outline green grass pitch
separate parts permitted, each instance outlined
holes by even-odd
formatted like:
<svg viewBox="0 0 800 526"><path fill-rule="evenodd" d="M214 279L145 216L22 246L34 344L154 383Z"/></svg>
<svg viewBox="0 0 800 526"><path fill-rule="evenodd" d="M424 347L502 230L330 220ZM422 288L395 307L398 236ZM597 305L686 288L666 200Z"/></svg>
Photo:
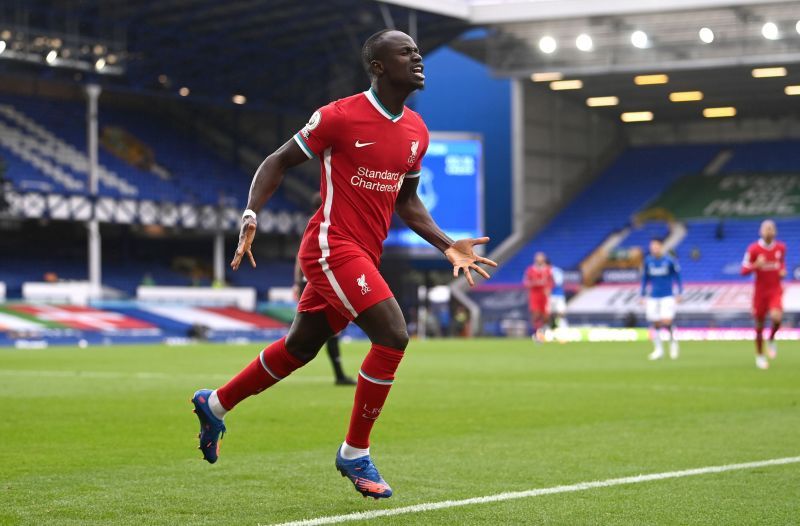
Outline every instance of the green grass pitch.
<svg viewBox="0 0 800 526"><path fill-rule="evenodd" d="M255 356L260 347L219 345L65 348L42 350L0 349L0 524L266 524L612 478L800 455L800 344L786 342L769 372L755 369L750 343L683 343L681 360L650 363L647 344L532 344L529 340L413 341L373 437L372 455L396 495L387 501L364 500L334 469L334 454L345 433L353 388L334 387L325 355L274 388L242 403L227 419L228 429L217 465L202 462L196 447L197 424L188 401L195 388L219 386ZM381 524L704 524L800 524L800 463L475 505L378 519ZM344 345L345 369L354 374L368 344L359 342Z"/></svg>

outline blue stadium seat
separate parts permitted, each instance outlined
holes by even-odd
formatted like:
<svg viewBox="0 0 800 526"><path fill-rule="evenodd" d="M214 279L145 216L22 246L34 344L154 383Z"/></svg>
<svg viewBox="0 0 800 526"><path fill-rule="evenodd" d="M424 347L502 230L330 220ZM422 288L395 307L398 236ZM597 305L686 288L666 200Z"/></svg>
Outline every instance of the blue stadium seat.
<svg viewBox="0 0 800 526"><path fill-rule="evenodd" d="M701 171L714 157L719 150L719 146L707 145L648 147L630 148L618 157L615 162L554 218L549 225L500 268L493 278L493 282L506 283L519 283L525 266L529 265L534 253L540 250L546 252L555 264L567 269L574 268L612 232L628 226L634 213L640 209L642 205L656 197L680 176Z"/></svg>
<svg viewBox="0 0 800 526"><path fill-rule="evenodd" d="M132 134L153 150L156 163L172 174L168 181L148 171L134 167L100 147L99 159L101 168L100 193L107 196L202 204L219 204L222 198L241 208L245 206L251 174L244 172L235 165L213 154L208 147L172 126L169 121L138 113L109 108L100 107L100 128L109 125L120 127ZM17 189L76 194L87 194L86 173L80 166L87 147L85 123L85 106L80 103L29 97L2 95L0 99L0 155L7 163L7 175ZM294 211L299 209L279 190L270 203L271 209Z"/></svg>

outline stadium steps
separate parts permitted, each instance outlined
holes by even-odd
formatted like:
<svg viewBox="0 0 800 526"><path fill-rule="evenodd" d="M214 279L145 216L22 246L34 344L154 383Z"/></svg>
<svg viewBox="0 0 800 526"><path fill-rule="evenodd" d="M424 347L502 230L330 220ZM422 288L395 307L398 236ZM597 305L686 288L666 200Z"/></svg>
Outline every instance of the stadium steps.
<svg viewBox="0 0 800 526"><path fill-rule="evenodd" d="M0 105L0 114L9 122L17 127L5 126L0 131L4 144L41 171L70 190L81 191L86 189L86 185L82 180L71 176L64 171L63 167L68 167L72 172L84 175L83 179L89 178L89 160L86 154L79 151L58 137L43 126L11 105ZM99 183L119 192L122 196L133 197L138 196L138 189L123 179L114 172L101 165L97 167Z"/></svg>
<svg viewBox="0 0 800 526"><path fill-rule="evenodd" d="M159 170L151 171L138 168L109 153L101 146L99 153L100 194L104 196L135 198L154 201L206 205L226 204L239 208L244 208L252 174L244 172L232 163L218 156L189 133L178 129L164 115L122 110L101 105L99 115L101 132L106 126L120 127L130 133L153 151ZM77 102L13 95L0 95L0 105L6 109L0 115L0 123L6 127L0 131L0 156L7 160L7 176L16 189L83 195L88 192L87 175L88 170L85 105ZM293 212L304 210L286 199L284 189L279 189L268 204L271 210ZM13 150L5 144L5 139L14 143ZM27 140L19 146L21 135Z"/></svg>

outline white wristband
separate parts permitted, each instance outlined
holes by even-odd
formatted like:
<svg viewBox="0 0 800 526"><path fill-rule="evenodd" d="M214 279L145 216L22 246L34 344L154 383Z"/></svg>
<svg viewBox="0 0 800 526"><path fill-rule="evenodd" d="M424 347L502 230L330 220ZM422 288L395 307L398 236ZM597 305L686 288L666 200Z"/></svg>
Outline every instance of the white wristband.
<svg viewBox="0 0 800 526"><path fill-rule="evenodd" d="M244 219L248 217L252 217L253 219L257 219L257 216L255 212L251 209L247 209L243 212L242 219Z"/></svg>

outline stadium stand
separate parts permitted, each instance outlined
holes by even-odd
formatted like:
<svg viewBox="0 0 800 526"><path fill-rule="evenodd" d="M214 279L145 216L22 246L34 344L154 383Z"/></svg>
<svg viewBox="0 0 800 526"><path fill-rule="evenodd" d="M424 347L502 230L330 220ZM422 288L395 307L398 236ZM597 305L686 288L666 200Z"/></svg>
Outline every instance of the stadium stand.
<svg viewBox="0 0 800 526"><path fill-rule="evenodd" d="M714 281L739 279L742 258L748 245L758 238L759 220L737 220L735 221L724 221L722 229L722 238L718 234L719 221L692 221L687 223L688 234L679 247L677 253L680 259L685 281ZM793 271L800 261L797 251L800 246L800 220L793 219L776 220L780 239L787 243L787 268L790 280L793 276ZM693 258L692 251L696 251Z"/></svg>
<svg viewBox="0 0 800 526"><path fill-rule="evenodd" d="M622 153L610 166L571 203L560 212L541 233L537 235L499 269L493 277L494 283L519 283L525 267L529 265L534 253L540 250L548 254L554 263L564 268L575 268L581 260L611 233L628 226L632 216L645 203L657 196L680 176L701 171L714 157L719 150L719 146L701 145L685 146L645 147L631 148Z"/></svg>
<svg viewBox="0 0 800 526"><path fill-rule="evenodd" d="M800 168L800 144L796 141L769 141L728 145L720 144L688 146L641 147L628 149L541 232L530 241L497 272L492 282L518 283L534 252L541 250L549 254L555 263L565 268L576 268L583 258L612 232L629 227L633 216L681 176L700 172L720 151L731 151L731 157L721 168L719 174L797 172ZM738 219L723 221L721 229L719 219L711 218L707 220L691 220L686 223L688 234L676 249L687 281L712 281L738 279L742 254L747 245L758 237L759 220ZM640 247L646 251L649 238L667 236L668 230L666 223L656 221L633 227L618 248ZM790 274L799 261L790 248L800 246L800 222L796 219L778 219L779 237L790 247L787 263Z"/></svg>
<svg viewBox="0 0 800 526"><path fill-rule="evenodd" d="M122 130L153 152L154 165L150 169L134 166L101 147L99 178L101 195L163 201L209 204L234 201L239 208L244 205L250 175L210 152L208 148L180 132L168 122L155 116L115 109L102 108L99 113L101 137L105 128L109 131ZM81 103L30 97L3 95L0 99L0 155L7 160L7 176L16 189L68 194L88 194L88 160L86 154L85 106ZM269 206L274 209L294 211L299 209L279 191Z"/></svg>
<svg viewBox="0 0 800 526"><path fill-rule="evenodd" d="M618 247L622 249L626 248L639 247L646 251L650 241L654 238L665 239L669 233L669 226L664 222L648 222L638 227L633 228L629 234Z"/></svg>

